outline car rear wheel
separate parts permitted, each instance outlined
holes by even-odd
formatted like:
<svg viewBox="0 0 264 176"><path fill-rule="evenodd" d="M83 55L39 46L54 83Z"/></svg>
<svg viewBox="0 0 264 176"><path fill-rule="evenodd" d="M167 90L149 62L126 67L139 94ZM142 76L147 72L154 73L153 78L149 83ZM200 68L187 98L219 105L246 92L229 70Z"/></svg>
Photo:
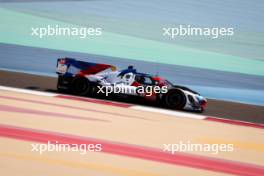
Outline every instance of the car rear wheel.
<svg viewBox="0 0 264 176"><path fill-rule="evenodd" d="M171 90L165 95L163 99L163 104L164 102L165 106L171 109L183 109L186 103L186 98L184 94L181 90L176 89L172 89L174 90Z"/></svg>
<svg viewBox="0 0 264 176"><path fill-rule="evenodd" d="M59 75L58 77L57 84L57 91L60 92L64 92L65 90L60 87L62 87L61 83L63 79L63 77Z"/></svg>
<svg viewBox="0 0 264 176"><path fill-rule="evenodd" d="M80 96L88 95L90 93L91 89L91 87L88 80L86 78L82 77L77 77L73 80L72 87L72 93L76 95L82 95Z"/></svg>

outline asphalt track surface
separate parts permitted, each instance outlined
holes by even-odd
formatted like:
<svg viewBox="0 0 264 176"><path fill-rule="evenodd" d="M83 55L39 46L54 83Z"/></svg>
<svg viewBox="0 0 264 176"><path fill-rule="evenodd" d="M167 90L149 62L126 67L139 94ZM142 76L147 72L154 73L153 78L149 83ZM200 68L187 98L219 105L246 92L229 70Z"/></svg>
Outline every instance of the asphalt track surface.
<svg viewBox="0 0 264 176"><path fill-rule="evenodd" d="M219 117L222 118L239 120L257 123L264 123L264 107L262 106L253 105L238 103L224 101L209 99L208 102L208 106L206 110L203 115ZM42 76L34 75L23 73L4 71L0 71L0 85L21 88L51 92L57 92L56 87L57 82L57 78L51 77Z"/></svg>
<svg viewBox="0 0 264 176"><path fill-rule="evenodd" d="M0 89L0 138L1 146L0 157L1 173L5 175L90 175L98 176L103 175L115 175L130 176L139 175L143 176L174 175L201 175L205 176L216 175L233 175L260 176L264 175L263 126L259 128L230 124L198 119L186 118L179 114L173 116L155 112L149 112L142 110L130 108L124 104L112 102L111 104L105 102L88 99L84 102L69 96L54 95L50 93L8 89L4 90ZM181 141L185 143L189 141L193 144L233 144L234 148L233 152L219 152L215 155L211 152L199 151L178 152L172 153L164 151L164 144L177 144ZM102 148L101 152L88 152L82 155L80 151L45 151L41 154L37 150L32 151L32 144L47 144L49 140L53 144L75 144L79 146L83 144L101 144Z"/></svg>
<svg viewBox="0 0 264 176"><path fill-rule="evenodd" d="M141 61L130 59L130 60L122 58L105 56L106 55L99 55L77 52L72 52L64 50L57 50L45 48L33 47L12 44L0 43L0 67L3 68L35 72L41 74L55 75L54 68L56 64L57 58L65 57L69 57L78 59L89 62L101 63L105 63L114 65L121 69L127 68L128 65L133 65L138 71L155 75L157 73L161 76L169 80L175 84L204 87L219 88L229 88L238 90L241 89L256 90L260 91L264 90L264 77L262 76L242 74L231 72L226 72L215 70L194 68L194 67L181 66L177 65L163 64Z"/></svg>

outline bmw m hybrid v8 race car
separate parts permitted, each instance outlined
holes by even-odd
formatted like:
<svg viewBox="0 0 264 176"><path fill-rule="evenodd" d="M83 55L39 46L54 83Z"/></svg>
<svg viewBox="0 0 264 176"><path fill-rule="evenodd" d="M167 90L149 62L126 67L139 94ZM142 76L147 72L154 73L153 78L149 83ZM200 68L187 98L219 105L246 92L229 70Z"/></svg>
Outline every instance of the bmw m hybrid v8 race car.
<svg viewBox="0 0 264 176"><path fill-rule="evenodd" d="M136 72L138 71L131 66L126 69L119 71L114 65L95 63L81 61L71 58L62 58L57 60L57 65L56 72L58 75L58 79L57 88L59 92L63 92L67 91L76 95L89 96L95 96L104 94L104 96L120 96L123 98L131 97L144 99L148 101L154 101L164 107L172 109L183 110L188 110L200 112L204 111L206 106L207 100L198 93L186 87L182 86L174 85L165 79L158 76L153 76L148 74Z"/></svg>

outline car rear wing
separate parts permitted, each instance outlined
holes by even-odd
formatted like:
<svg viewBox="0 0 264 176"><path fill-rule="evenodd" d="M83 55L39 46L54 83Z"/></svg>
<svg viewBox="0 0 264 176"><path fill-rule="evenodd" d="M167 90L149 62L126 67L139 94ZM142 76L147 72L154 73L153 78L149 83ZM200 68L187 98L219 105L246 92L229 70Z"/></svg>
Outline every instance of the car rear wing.
<svg viewBox="0 0 264 176"><path fill-rule="evenodd" d="M112 70L116 70L116 67L112 65L106 64L95 63L89 62L80 61L72 58L59 58L57 61L56 72L57 74L62 75L66 74L75 75L80 75L84 76L85 75L96 74L110 68Z"/></svg>

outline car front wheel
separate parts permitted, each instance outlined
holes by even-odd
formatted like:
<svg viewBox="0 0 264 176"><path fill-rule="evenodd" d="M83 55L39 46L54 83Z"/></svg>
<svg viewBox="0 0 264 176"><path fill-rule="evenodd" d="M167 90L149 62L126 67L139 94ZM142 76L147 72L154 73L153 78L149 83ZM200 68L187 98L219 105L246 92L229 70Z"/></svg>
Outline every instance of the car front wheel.
<svg viewBox="0 0 264 176"><path fill-rule="evenodd" d="M183 109L186 103L186 98L184 94L181 90L175 89L173 89L169 91L168 92L163 98L163 102L165 106L171 109Z"/></svg>

